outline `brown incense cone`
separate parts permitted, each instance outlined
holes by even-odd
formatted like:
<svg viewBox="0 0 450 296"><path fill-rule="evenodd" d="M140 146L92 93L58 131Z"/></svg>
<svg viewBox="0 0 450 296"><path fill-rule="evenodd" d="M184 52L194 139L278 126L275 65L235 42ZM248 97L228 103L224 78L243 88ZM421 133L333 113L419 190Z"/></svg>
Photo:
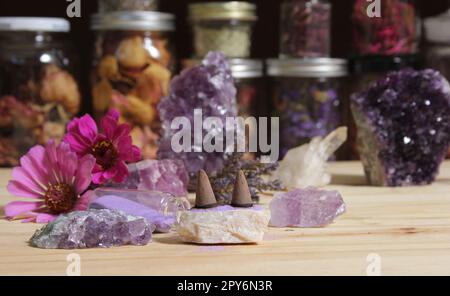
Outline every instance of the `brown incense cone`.
<svg viewBox="0 0 450 296"><path fill-rule="evenodd" d="M244 173L241 169L238 174L236 178L232 199L231 205L235 207L239 207L244 208L252 207L254 205L252 199L249 187Z"/></svg>
<svg viewBox="0 0 450 296"><path fill-rule="evenodd" d="M217 202L210 182L208 176L204 170L200 170L198 174L197 187L196 194L195 207L198 208L211 208L217 206Z"/></svg>

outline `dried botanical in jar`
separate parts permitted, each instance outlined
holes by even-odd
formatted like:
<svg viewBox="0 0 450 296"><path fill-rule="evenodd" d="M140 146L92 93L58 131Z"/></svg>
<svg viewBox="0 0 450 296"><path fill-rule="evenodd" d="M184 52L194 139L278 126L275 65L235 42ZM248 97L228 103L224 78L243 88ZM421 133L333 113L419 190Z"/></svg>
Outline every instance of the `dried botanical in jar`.
<svg viewBox="0 0 450 296"><path fill-rule="evenodd" d="M66 38L66 34L70 29L69 23L63 19L49 18L0 18L0 166L14 166L18 164L20 156L27 152L33 146L39 144L45 144L50 140L60 141L64 134L66 125L73 116L79 112L81 104L81 94L76 80L74 76L76 59Z"/></svg>
<svg viewBox="0 0 450 296"><path fill-rule="evenodd" d="M331 4L326 0L288 0L283 3L281 14L281 37L280 44L281 56L288 57L328 57L330 54L330 48L331 10Z"/></svg>
<svg viewBox="0 0 450 296"><path fill-rule="evenodd" d="M121 121L129 123L132 128L132 136L134 144L142 150L144 158L152 159L156 157L161 126L156 108L161 98L167 95L174 59L171 47L170 34L174 28L174 19L172 15L154 12L118 12L93 16L93 29L97 30L97 38L92 85L93 107L97 119L111 108L119 110L121 117Z"/></svg>
<svg viewBox="0 0 450 296"><path fill-rule="evenodd" d="M190 5L189 10L194 36L194 43L195 57L202 58L207 55L209 51L219 51L231 58L245 58L250 56L251 46L251 41L253 29L253 24L257 19L255 12L257 7L253 4L244 2L231 1L233 2L197 3Z"/></svg>
<svg viewBox="0 0 450 296"><path fill-rule="evenodd" d="M313 138L319 136L324 137L337 128L340 122L339 110L340 102L338 93L339 77L347 76L346 60L322 58L324 59L292 59L268 60L268 75L274 77L273 103L276 116L280 118L280 153L282 157L290 149L309 142Z"/></svg>
<svg viewBox="0 0 450 296"><path fill-rule="evenodd" d="M99 0L99 12L104 13L118 11L128 11L132 10L149 11L154 11L158 10L158 6L159 2L158 0Z"/></svg>
<svg viewBox="0 0 450 296"><path fill-rule="evenodd" d="M364 55L383 55L412 54L417 52L420 33L420 26L414 0L381 0L378 12L374 6L374 3L363 0L355 0L353 8L352 20L353 22L353 47L357 54ZM367 12L380 13L380 17L369 17ZM371 10L373 6L374 11Z"/></svg>

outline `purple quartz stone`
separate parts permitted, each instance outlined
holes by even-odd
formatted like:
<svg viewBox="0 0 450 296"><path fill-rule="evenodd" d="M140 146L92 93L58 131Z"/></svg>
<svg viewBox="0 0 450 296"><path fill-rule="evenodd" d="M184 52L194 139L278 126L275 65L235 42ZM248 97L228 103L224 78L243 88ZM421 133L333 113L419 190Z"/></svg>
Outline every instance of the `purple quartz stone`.
<svg viewBox="0 0 450 296"><path fill-rule="evenodd" d="M159 114L162 122L164 133L160 143L158 154L158 159L181 159L184 163L192 180L196 178L196 174L202 168L210 174L221 170L229 154L221 152L205 153L196 150L204 151L202 146L194 145L198 143L203 143L202 139L208 134L222 134L224 144L226 132L221 128L215 128L203 131L203 135L194 137L194 109L201 109L203 118L216 117L221 119L224 125L227 117L237 117L236 96L236 90L228 61L222 53L210 52L201 65L185 70L178 76L173 79L171 83L169 96L162 99L158 107ZM187 118L191 125L191 152L176 153L172 148L172 137L181 130L171 128L172 122L177 117Z"/></svg>
<svg viewBox="0 0 450 296"><path fill-rule="evenodd" d="M276 193L270 204L271 219L270 224L273 227L298 227L305 228L322 227L332 223L335 219L346 211L346 206L340 193L336 191L329 191L321 190L311 187L304 189L295 189L286 193Z"/></svg>
<svg viewBox="0 0 450 296"><path fill-rule="evenodd" d="M127 215L122 212L107 210L88 210L90 211L74 212L60 216L55 220L36 232L30 240L30 244L35 247L47 249L62 249L107 248L115 246L130 245L136 245L140 246L147 245L151 240L154 229L153 225L147 222L145 218Z"/></svg>
<svg viewBox="0 0 450 296"><path fill-rule="evenodd" d="M122 197L111 195L107 195L95 199L89 206L92 209L103 209L118 210L130 215L138 217L144 217L148 223L155 225L156 228L155 231L161 233L165 233L169 232L176 219L174 215L166 215L160 211L156 210L141 203L136 202Z"/></svg>
<svg viewBox="0 0 450 296"><path fill-rule="evenodd" d="M388 74L385 78L371 84L367 90L352 96L352 110L358 130L357 142L366 175L370 184L381 186L396 186L423 185L433 183L439 171L440 165L447 153L450 141L450 87L447 81L439 72L430 69L421 71L407 69Z"/></svg>
<svg viewBox="0 0 450 296"><path fill-rule="evenodd" d="M123 189L132 189L152 191L157 191L171 194L178 197L183 197L188 195L187 189L189 180L189 176L182 161L178 160L167 159L165 160L145 160L137 163L129 164L128 167L130 174L127 180L120 184L110 184L108 187Z"/></svg>

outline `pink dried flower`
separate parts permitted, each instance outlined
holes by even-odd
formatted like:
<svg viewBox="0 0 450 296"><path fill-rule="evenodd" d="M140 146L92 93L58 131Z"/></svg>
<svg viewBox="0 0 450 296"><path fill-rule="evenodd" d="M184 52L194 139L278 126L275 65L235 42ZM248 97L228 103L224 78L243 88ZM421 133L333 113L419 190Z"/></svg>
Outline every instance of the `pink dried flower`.
<svg viewBox="0 0 450 296"><path fill-rule="evenodd" d="M91 116L87 115L80 118L76 118L68 124L68 131L63 141L67 143L78 156L93 155L97 161L92 172L92 179L94 184L103 184L111 180L118 183L125 181L129 174L126 162L138 162L141 158L140 149L132 144L132 139L130 135L130 126L126 124L118 124L119 114L117 110L111 110L101 121L101 126L103 133L99 133L95 122Z"/></svg>
<svg viewBox="0 0 450 296"><path fill-rule="evenodd" d="M7 188L10 194L20 197L35 199L33 202L15 201L10 203L5 206L5 214L8 219L21 219L25 222L29 222L46 223L52 221L57 215L75 210L86 210L86 203L82 195L87 189L91 183L91 172L96 160L91 155L87 155L80 159L76 155L67 144L63 143L57 146L54 141L50 141L45 148L39 145L34 147L24 156L20 160L20 166L13 169L12 176L12 180L8 183Z"/></svg>

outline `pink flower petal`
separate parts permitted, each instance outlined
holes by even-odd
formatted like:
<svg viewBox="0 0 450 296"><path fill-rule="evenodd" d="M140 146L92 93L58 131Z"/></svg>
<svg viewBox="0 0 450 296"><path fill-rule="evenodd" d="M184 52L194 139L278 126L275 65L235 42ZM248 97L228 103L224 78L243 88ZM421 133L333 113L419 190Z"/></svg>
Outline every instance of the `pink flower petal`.
<svg viewBox="0 0 450 296"><path fill-rule="evenodd" d="M60 174L61 170L58 163L58 156L55 142L52 140L48 142L48 143L45 150L45 163L47 167L48 171L48 175L51 184L55 184L61 182L62 178Z"/></svg>
<svg viewBox="0 0 450 296"><path fill-rule="evenodd" d="M20 163L22 167L26 169L27 172L30 176L40 187L45 188L48 183L47 173L43 164L45 157L45 147L38 145L30 149L28 153L20 159Z"/></svg>
<svg viewBox="0 0 450 296"><path fill-rule="evenodd" d="M114 140L114 134L116 130L118 124L116 120L114 118L107 116L106 116L101 119L101 126L104 133L108 139L113 140Z"/></svg>
<svg viewBox="0 0 450 296"><path fill-rule="evenodd" d="M36 223L43 224L51 222L55 220L57 216L45 213L38 213L36 217Z"/></svg>
<svg viewBox="0 0 450 296"><path fill-rule="evenodd" d="M80 134L84 137L88 139L95 139L98 133L97 126L93 118L89 115L83 115L78 122L78 127Z"/></svg>
<svg viewBox="0 0 450 296"><path fill-rule="evenodd" d="M16 201L7 204L4 209L5 213L5 216L9 219L15 219L16 217L24 215L28 213L36 210L40 208L45 204L41 201L37 202L28 202Z"/></svg>
<svg viewBox="0 0 450 296"><path fill-rule="evenodd" d="M125 181L129 174L128 168L124 162L119 162L116 166L116 172L114 178L113 176L113 181L117 183L121 183Z"/></svg>
<svg viewBox="0 0 450 296"><path fill-rule="evenodd" d="M89 142L82 138L79 134L73 133L69 133L64 136L64 137L63 141L68 144L70 145L72 151L73 151L79 155L83 155L87 154L90 149L92 145L93 144Z"/></svg>
<svg viewBox="0 0 450 296"><path fill-rule="evenodd" d="M22 197L36 199L42 198L43 194L40 194L34 191L29 187L16 180L12 180L8 182L7 189L10 194L18 197Z"/></svg>
<svg viewBox="0 0 450 296"><path fill-rule="evenodd" d="M63 182L67 184L72 184L75 175L77 170L78 162L78 158L76 154L70 150L70 146L66 143L62 143L56 148L57 154L57 160L60 171L59 173L61 177Z"/></svg>
<svg viewBox="0 0 450 296"><path fill-rule="evenodd" d="M137 162L141 160L142 158L141 151L138 147L133 145L132 148L132 156L130 160L128 161L133 162Z"/></svg>
<svg viewBox="0 0 450 296"><path fill-rule="evenodd" d="M103 176L103 172L101 171L97 172L92 174L92 182L95 184L99 185L105 183L106 180L105 179Z"/></svg>
<svg viewBox="0 0 450 296"><path fill-rule="evenodd" d="M113 109L110 109L108 113L107 112L106 117L111 117L113 120L118 121L120 117L120 113L117 109L111 108Z"/></svg>
<svg viewBox="0 0 450 296"><path fill-rule="evenodd" d="M79 164L76 175L75 181L75 185L76 193L80 194L86 190L89 186L92 180L91 174L96 162L95 158L91 155L87 155L85 156L79 160Z"/></svg>
<svg viewBox="0 0 450 296"><path fill-rule="evenodd" d="M35 181L28 173L23 167L15 167L12 172L12 179L19 183L20 183L25 187L29 188L29 191L31 191L38 195L41 195L45 193L46 189Z"/></svg>

